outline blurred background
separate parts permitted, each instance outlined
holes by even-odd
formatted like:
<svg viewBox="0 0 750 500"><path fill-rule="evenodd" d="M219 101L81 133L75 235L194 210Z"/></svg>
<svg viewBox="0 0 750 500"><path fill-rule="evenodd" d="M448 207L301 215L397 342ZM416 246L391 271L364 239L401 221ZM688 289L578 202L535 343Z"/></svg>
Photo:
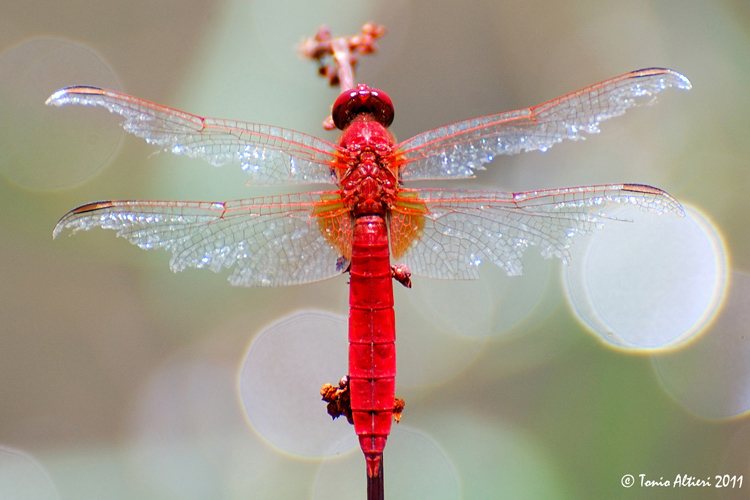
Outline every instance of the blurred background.
<svg viewBox="0 0 750 500"><path fill-rule="evenodd" d="M198 114L278 125L336 141L320 126L337 94L293 48L325 23L338 35L351 35L367 20L387 26L378 55L362 58L356 79L387 91L396 105L395 135L402 140L445 123L536 104L630 70L654 66L670 67L690 77L691 92L665 91L656 107L639 108L602 126L602 135L537 153L498 159L476 178L441 186L516 191L602 183L633 182L663 187L685 205L688 217L626 215L636 223L610 223L596 237L575 242L571 266L542 259L534 247L526 252L523 278L510 278L487 264L476 282L445 282L416 278L413 290L397 289L398 395L407 401L404 417L389 440L385 460L387 498L747 499L750 477L750 312L749 147L750 5L746 0L620 1L382 1L210 0L102 2L4 0L0 6L0 499L118 499L364 498L364 461L346 422L328 420L316 390L346 374L347 277L286 289L239 289L228 286L225 275L197 269L171 274L166 251L144 252L104 230L51 240L52 227L67 210L93 200L146 198L222 200L293 191L249 186L237 167L213 168L200 161L162 153L121 131L118 118L96 109L46 108L43 101L59 87L77 84L104 86ZM712 487L643 487L640 480L673 482L677 474L711 482ZM622 487L625 474L633 475L635 486Z"/></svg>

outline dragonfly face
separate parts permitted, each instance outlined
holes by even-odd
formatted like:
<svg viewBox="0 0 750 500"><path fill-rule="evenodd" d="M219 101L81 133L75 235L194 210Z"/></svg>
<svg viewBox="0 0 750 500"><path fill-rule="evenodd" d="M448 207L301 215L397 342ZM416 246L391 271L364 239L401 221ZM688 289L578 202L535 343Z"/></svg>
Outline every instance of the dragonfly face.
<svg viewBox="0 0 750 500"><path fill-rule="evenodd" d="M371 88L364 84L359 84L356 88L343 92L336 100L332 108L332 116L334 123L338 129L343 130L358 114L365 113L372 115L374 119L385 127L389 127L393 121L394 117L394 108L391 100L386 93L378 89Z"/></svg>

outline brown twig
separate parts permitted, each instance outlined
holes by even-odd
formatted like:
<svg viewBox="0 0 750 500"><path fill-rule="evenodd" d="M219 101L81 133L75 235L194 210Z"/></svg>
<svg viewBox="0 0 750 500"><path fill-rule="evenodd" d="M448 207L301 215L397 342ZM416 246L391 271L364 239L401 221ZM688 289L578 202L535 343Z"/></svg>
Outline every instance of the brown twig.
<svg viewBox="0 0 750 500"><path fill-rule="evenodd" d="M354 88L355 84L354 69L359 61L358 55L373 54L377 52L375 40L385 34L385 27L372 23L365 23L358 34L350 37L332 37L330 30L327 26L321 26L314 36L303 41L299 46L299 52L304 57L318 62L318 73L328 79L330 86L340 86L341 92ZM324 121L324 127L328 130L335 128L330 117Z"/></svg>

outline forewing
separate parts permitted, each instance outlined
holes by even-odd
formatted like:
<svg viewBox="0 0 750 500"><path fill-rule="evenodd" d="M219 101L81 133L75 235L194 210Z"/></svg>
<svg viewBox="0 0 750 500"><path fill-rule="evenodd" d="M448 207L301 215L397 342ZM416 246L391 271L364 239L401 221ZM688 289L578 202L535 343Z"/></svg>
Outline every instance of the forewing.
<svg viewBox="0 0 750 500"><path fill-rule="evenodd" d="M650 68L621 75L534 107L471 119L444 126L418 135L398 145L397 154L404 165L401 173L404 180L472 177L497 155L510 155L533 150L545 151L555 144L567 139L576 140L584 138L586 134L599 133L599 122L621 115L630 107L653 102L655 95L668 88L687 90L692 86L686 77L669 69Z"/></svg>
<svg viewBox="0 0 750 500"><path fill-rule="evenodd" d="M402 201L397 200L392 210L390 235L413 235L407 244L402 237L392 237L391 243L397 264L408 264L413 274L435 278L458 279L478 279L477 266L483 261L494 262L510 276L522 274L522 254L528 245L537 245L545 258L556 256L567 262L569 258L569 248L575 235L590 233L608 220L607 209L618 204L634 205L645 211L661 214L665 213L684 214L680 204L666 192L647 186L628 184L578 187L519 193L472 191L408 190L409 196Z"/></svg>
<svg viewBox="0 0 750 500"><path fill-rule="evenodd" d="M213 165L237 164L250 175L250 182L257 185L319 183L332 183L331 170L337 149L334 145L306 134L278 127L221 119L201 117L113 91L91 87L78 86L58 90L46 101L46 105L63 106L71 104L102 107L125 118L123 126L126 131L168 151L193 157L203 158Z"/></svg>
<svg viewBox="0 0 750 500"><path fill-rule="evenodd" d="M71 211L60 220L53 233L56 238L64 229L87 230L96 227L114 230L121 236L143 249L163 248L172 251L171 268L176 272L190 267L208 268L216 272L226 268L233 269L228 281L234 286L275 286L299 284L322 280L347 271L351 245L351 222L348 214L337 209L330 193L306 193L224 202L132 201L107 201L88 204Z"/></svg>

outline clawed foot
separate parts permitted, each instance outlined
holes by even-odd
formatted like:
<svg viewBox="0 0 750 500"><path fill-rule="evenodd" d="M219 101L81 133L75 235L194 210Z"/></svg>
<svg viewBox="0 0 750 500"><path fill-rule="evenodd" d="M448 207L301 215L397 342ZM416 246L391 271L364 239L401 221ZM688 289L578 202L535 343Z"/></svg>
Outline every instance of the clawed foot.
<svg viewBox="0 0 750 500"><path fill-rule="evenodd" d="M353 424L349 387L349 380L348 376L344 376L339 382L338 387L328 384L324 384L320 391L323 401L327 402L327 412L334 420L340 416L346 416L348 423Z"/></svg>
<svg viewBox="0 0 750 500"><path fill-rule="evenodd" d="M407 288L412 288L412 283L410 278L411 272L408 266L404 264L396 265L391 267L391 271L393 279L397 281Z"/></svg>
<svg viewBox="0 0 750 500"><path fill-rule="evenodd" d="M397 424L398 423L399 423L405 406L405 402L403 399L397 398L396 397L393 412L394 418Z"/></svg>

